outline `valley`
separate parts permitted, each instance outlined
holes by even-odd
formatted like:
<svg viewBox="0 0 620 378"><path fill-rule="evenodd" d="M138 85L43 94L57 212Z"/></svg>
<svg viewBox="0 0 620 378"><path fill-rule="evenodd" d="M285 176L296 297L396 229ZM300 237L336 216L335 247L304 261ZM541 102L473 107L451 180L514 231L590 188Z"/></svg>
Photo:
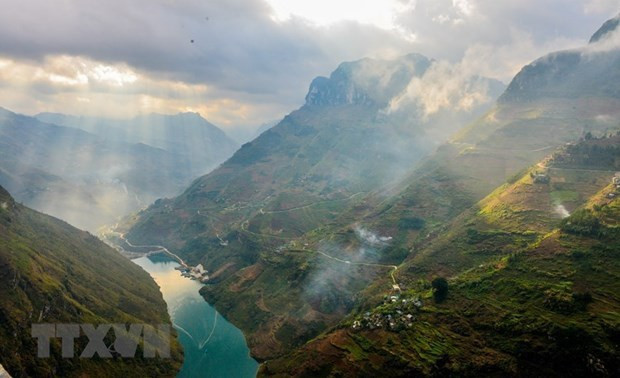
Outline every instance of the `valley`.
<svg viewBox="0 0 620 378"><path fill-rule="evenodd" d="M565 94L561 81L546 80L545 95L530 101L523 101L530 72L543 73L549 68L534 62L538 72L524 67L491 110L455 134L428 157L410 161L410 168L393 180L374 187L356 183L361 190L328 194L348 201L325 199L329 186L302 178L290 181L289 176L277 176L279 160L262 145L282 148L288 134L281 134L294 125L297 134L313 119L306 112L316 105L310 103L248 145L242 147L228 163L198 181L179 198L151 207L128 222L127 236L138 241L154 240L188 259L220 273L201 290L203 295L246 333L253 355L264 362L261 373L277 373L280 365L286 372L302 363L286 351L298 347L306 357L315 344L305 342L337 333L342 321L381 298L416 288L416 280L429 280L434 276L454 277L500 256L507 256L541 242L556 226L610 181L618 167L613 163L606 169L573 166L563 167L549 163L551 158L583 140L585 134L598 136L588 142L616 145L618 139L596 139L617 132L617 118L618 100L604 93ZM341 103L311 88L310 93L319 98L330 119L351 115L356 104ZM616 59L603 53L600 59L566 68L589 74L601 73L599 63ZM530 175L547 175L554 189L516 185ZM389 238L390 243L374 244L360 234L360 229ZM236 205L240 196L255 198L259 206ZM577 55L577 51L550 54L555 60ZM373 98L361 93L352 96L367 104ZM214 219L215 226L198 219L195 213ZM527 203L539 191L548 199ZM300 162L298 153L290 156L292 165ZM429 291L411 298L428 299ZM343 373L357 371L348 364ZM310 144L322 135L311 134ZM319 172L320 162L309 171ZM486 244L500 243L496 250ZM230 243L220 246L219 237ZM291 171L288 163L280 169ZM515 372L515 365L504 372ZM507 189L509 194L494 194ZM256 154L251 162L245 157ZM606 121L598 121L604 113ZM239 176L239 168L247 173ZM348 176L355 179L355 170Z"/></svg>
<svg viewBox="0 0 620 378"><path fill-rule="evenodd" d="M16 111L0 108L0 377L620 377L620 29L620 15L603 22L596 18L611 11L607 3L568 4L466 1L348 4L345 0L313 5L316 12L272 1L149 3L45 5L34 0L32 6L0 21L0 103ZM38 11L41 27L28 27L42 41L13 46L27 20ZM351 18L321 19L346 9ZM60 8L63 22L47 23ZM91 38L92 46L82 48L80 38Z"/></svg>
<svg viewBox="0 0 620 378"><path fill-rule="evenodd" d="M196 177L207 172L229 156L237 146L220 130L196 114L182 114L167 117L152 115L125 121L83 118L46 114L29 118L0 108L0 141L2 148L0 158L0 184L8 188L18 199L27 205L65 220L78 227L97 233L100 227L115 223L122 217L146 206L159 198L177 194Z"/></svg>

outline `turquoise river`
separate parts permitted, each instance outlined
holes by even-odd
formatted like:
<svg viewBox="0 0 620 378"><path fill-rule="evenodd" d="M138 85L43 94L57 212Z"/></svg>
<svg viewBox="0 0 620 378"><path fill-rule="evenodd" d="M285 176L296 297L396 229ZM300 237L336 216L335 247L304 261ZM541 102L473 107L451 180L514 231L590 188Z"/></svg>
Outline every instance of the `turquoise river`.
<svg viewBox="0 0 620 378"><path fill-rule="evenodd" d="M237 378L255 377L259 365L250 355L243 333L237 328L226 320L211 306L207 303L199 293L200 283L181 276L180 272L174 269L180 264L165 257L158 255L131 260L150 274L159 286L167 305L172 321L184 350L184 363L177 377L218 377Z"/></svg>

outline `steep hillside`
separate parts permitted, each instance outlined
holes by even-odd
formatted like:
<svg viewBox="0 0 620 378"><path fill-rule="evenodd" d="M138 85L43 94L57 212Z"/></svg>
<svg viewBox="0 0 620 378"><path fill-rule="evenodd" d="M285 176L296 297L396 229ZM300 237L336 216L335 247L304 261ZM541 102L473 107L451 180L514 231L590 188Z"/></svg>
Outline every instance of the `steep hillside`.
<svg viewBox="0 0 620 378"><path fill-rule="evenodd" d="M175 195L199 173L188 162L185 156L140 143L132 144L121 141L113 142L81 130L44 123L34 118L20 115L0 109L0 182L15 195L16 199L38 210L61 218L78 227L94 231L103 225L115 222L117 218L145 206L160 197Z"/></svg>
<svg viewBox="0 0 620 378"><path fill-rule="evenodd" d="M444 227L442 232L399 267L395 275L401 290L390 290L392 282L388 277L378 281L363 294L364 298L346 320L327 334L322 335L290 355L263 364L262 375L367 376L371 375L558 376L614 376L620 372L618 344L620 293L617 280L620 269L617 259L620 243L620 204L615 186L609 184L618 167L618 137L590 140L563 149L516 178L514 182L504 185ZM610 147L599 155L607 157L588 167L569 163L588 159L587 151L598 150L601 144ZM447 277L447 290L440 293L435 277Z"/></svg>
<svg viewBox="0 0 620 378"><path fill-rule="evenodd" d="M314 80L305 106L243 148L219 169L195 182L183 195L172 201L161 201L139 216L127 236L134 243L166 245L193 261L203 262L213 274L212 283L204 288L204 295L247 333L254 356L265 360L303 343L350 312L363 297L357 294L380 277L387 277L405 259L414 259L420 249L444 231L444 225L477 203L489 193L560 146L579 139L588 132L599 135L619 128L620 101L604 88L595 93L587 81L578 81L569 89L562 80L537 80L550 72L561 72L563 76L613 77L618 57L614 50L605 51L564 69L555 60L536 71L526 67L517 75L494 109L458 133L432 156L410 170L423 155L412 156L429 145L421 133L425 128L399 128L398 117L384 117L386 113L372 111L392 95L373 88L372 80L350 82L342 78L354 77L355 68L365 64L341 66L330 78ZM388 179L398 159L380 152L400 143L404 146L403 172L411 173ZM538 83L546 88L534 101L522 101L518 83ZM452 261L447 257L441 268L448 274L478 260ZM380 133L370 139L355 137L359 130L373 129L382 124ZM418 138L409 137L414 129ZM535 235L525 235L524 242Z"/></svg>
<svg viewBox="0 0 620 378"><path fill-rule="evenodd" d="M484 278L489 266L503 267L508 255L536 248L551 236L556 234L559 221L608 183L617 167L618 138L596 139L591 136L616 133L620 124L614 77L619 66L617 49L600 49L593 55L588 47L577 51L552 54L525 67L515 78L492 111L457 134L431 157L422 162L403 183L404 189L393 188L372 194L343 214L335 225L321 230L322 238L329 240L355 224L392 238L390 251L406 251L407 259L391 276L386 274L355 298L352 308L357 317L349 320L348 327L355 319L364 324L391 323L383 315L399 316L396 304L378 318L382 306L367 316L361 314L380 303L384 296L398 292L388 290L396 282L407 289L416 288L406 300L431 296L430 281L435 275L455 278L476 267ZM448 318L457 328L444 331L441 309L431 308L433 315L420 317L424 323L411 324L419 332L387 337L380 330L358 339L339 329L303 348L294 357L266 363L263 371L267 374L282 372L284 367L298 374L385 373L384 366L394 366L393 375L410 373L441 374L449 358L456 359L447 371L459 374L532 374L532 360L513 355L518 347L509 350L488 343L487 338L499 343L510 334L495 338L488 334L479 334L471 344L449 338L473 335L478 328L463 323L476 315L474 311L463 314L463 319ZM555 357L565 346L547 345L539 338L540 348L549 348L542 364L548 374L556 367L565 365L564 373L570 373L574 366L582 375L588 364L595 366L598 360L570 351L571 357ZM593 348L599 342L606 346L615 343L614 331L588 334L598 341L589 344L595 356L604 353L612 371L618 367L611 351ZM518 312L512 307L511 293L484 307L505 309L505 313ZM466 303L461 291L453 309L467 308L491 295L488 290ZM549 275L542 269L532 281L547 279L540 287L549 289L561 275ZM615 264L609 259L609 270L588 285L608 283L616 273ZM588 140L576 146L568 145L547 162L541 160L555 149L584 137ZM340 261L349 261L352 242L340 244ZM558 241L554 242L569 250L591 245L590 239L576 241L572 247ZM537 173L546 174L549 185L533 185ZM601 247L618 242L614 239L593 241ZM571 265L561 258L557 269L571 269ZM611 226L618 223L617 214L606 219ZM527 305L529 291L518 302ZM582 273L576 282L588 280L587 273ZM555 325L566 328L575 319ZM602 311L597 316L606 320L610 315ZM409 304L405 310L418 311ZM509 184L490 193L505 182ZM585 324L580 316L579 328ZM597 80L594 84L583 77Z"/></svg>
<svg viewBox="0 0 620 378"><path fill-rule="evenodd" d="M440 224L457 215L481 199L498 186L541 159L559 146L575 141L587 134L600 136L618 130L620 123L620 99L616 96L618 68L620 64L619 50L612 48L592 52L589 46L578 50L550 54L524 67L509 85L493 110L455 135L450 142L440 148L435 155L416 168L404 184L405 188L391 198L369 198L369 202L379 203L354 214L364 217L366 223L386 232L395 233L398 220L404 218L419 218L428 225ZM410 239L419 236L415 233L409 233Z"/></svg>
<svg viewBox="0 0 620 378"><path fill-rule="evenodd" d="M137 241L164 242L176 249L182 249L188 239L194 239L202 232L194 230L184 234L181 224L194 223L209 236L224 235L241 228L274 235L284 232L289 236L297 236L316 227L346 205L350 199L398 179L418 160L429 153L441 140L435 136L442 129L445 135L459 128L459 122L438 123L417 117L402 120L402 114L392 116L386 109L391 100L403 92L412 78L422 76L432 63L428 58L413 54L394 61L364 60L342 64L329 78L319 77L312 82L304 106L286 117L282 122L262 134L255 140L246 144L230 159L215 171L195 181L187 191L172 201L162 201L143 214L128 236ZM298 219L290 210L315 207L316 217ZM189 257L193 257L191 251L179 251ZM471 112L463 112L462 119L471 116ZM194 258L202 257L204 251L199 251ZM290 224L282 232L281 224Z"/></svg>
<svg viewBox="0 0 620 378"><path fill-rule="evenodd" d="M435 123L419 118L402 119L402 113L392 117L386 110L390 100L404 92L411 78L422 76L432 62L419 55L413 54L394 61L364 60L343 64L328 78L317 78L312 83L304 106L242 148L218 169L194 182L186 192L172 201L160 201L148 211L143 213L128 235L135 240L165 243L190 258L201 259L206 251L193 248L183 251L188 240L198 242L197 237L203 234L212 238L241 230L267 235L298 236L333 217L353 199L399 178L417 161L431 151L441 140L427 131L448 133L458 128L458 123ZM312 217L294 213L299 209L311 209ZM187 228L193 223L197 229ZM464 118L471 114L465 111Z"/></svg>
<svg viewBox="0 0 620 378"><path fill-rule="evenodd" d="M409 285L438 273L450 277L501 256L532 247L556 229L559 218L579 206L610 180L609 172L584 173L584 177L552 167L551 187L532 185L536 172L534 166L560 147L586 137L615 133L620 125L620 101L615 94L615 74L619 65L617 50L605 45L592 54L591 47L564 53L554 53L522 69L493 109L462 130L449 122L403 124L403 120L420 120L417 108L404 114L389 111L395 102L393 94L405 89L396 78L401 69L387 68L371 59L340 66L329 78L317 78L310 87L306 105L238 151L226 164L195 182L180 198L161 201L137 216L125 235L133 244L162 244L191 261L204 263L211 272L211 280L203 290L203 295L246 333L254 357L268 360L289 352L361 308L381 301L388 288ZM435 127L458 132L429 157L423 158L435 148L437 139L426 138ZM418 56L409 56L388 67L407 67L411 59L428 72L434 66ZM490 194L508 181L508 186ZM359 72L373 72L370 78ZM423 332L435 333L431 326Z"/></svg>
<svg viewBox="0 0 620 378"><path fill-rule="evenodd" d="M140 357L133 359L99 359L61 358L60 339L52 340L51 359L37 358L37 341L30 335L32 323L88 323L97 324L122 323L159 324L170 323L165 304L157 286L146 272L88 233L76 229L61 221L34 211L16 203L4 188L0 188L0 363L13 377L42 376L174 376L180 367L182 357L177 339L172 340L172 359L147 359ZM86 340L82 337L75 342L83 348Z"/></svg>
<svg viewBox="0 0 620 378"><path fill-rule="evenodd" d="M456 135L451 142L443 146L431 157L422 162L403 183L404 190L396 186L359 198L333 222L305 235L302 240L291 244L290 253L277 258L297 267L284 294L273 294L271 301L276 304L294 303L298 306L309 302L300 294L290 294L297 288L314 288L312 281L316 276L324 281L321 294L332 303L340 303L340 309L353 308L365 295L357 295L359 289L372 281L373 274L380 274L387 279L391 264L398 265L398 257L409 256L420 275L441 272L452 274L465 266L474 266L478 259L477 255L442 255L451 249L451 240L442 237L435 266L428 267L416 260L430 243L438 243L435 239L452 229L445 224L462 214L506 181L514 182L527 170L555 149L588 134L602 135L617 130L620 124L619 101L604 94L560 97L559 90L556 98L543 98L530 102L501 100L495 109ZM574 186L562 190L562 184L557 184L557 188L546 195L554 201L533 205L528 211L536 213L550 210L556 215L575 208ZM389 245L378 248L381 252L359 258L358 238L346 236L360 227L391 239ZM555 221L542 217L531 229L521 228L521 236L497 235L507 250L536 238L538 234ZM268 285L255 282L242 291L255 294L246 298L241 292L228 295L220 290L205 289L208 298L223 301L225 306L234 306L235 297L248 301L259 293L267 298ZM375 267L371 272L355 269L348 264L327 268L319 262L325 257L320 252L344 261L358 259L364 263L389 265ZM587 68L604 77L607 72L593 59L593 64ZM594 173L595 177L584 177L583 180L609 180L608 173ZM335 251L322 249L323 241L335 241L337 246ZM276 265L262 274L278 274L282 265ZM529 73L524 69L515 80ZM510 206L501 199L497 206ZM240 324L248 319L240 315ZM294 251L306 249L304 255ZM301 298L297 303L291 298ZM523 205L515 202L516 208ZM312 251L320 251L318 256Z"/></svg>
<svg viewBox="0 0 620 378"><path fill-rule="evenodd" d="M197 180L181 195L175 199L158 201L131 221L125 236L133 244L162 244L192 263L202 263L211 273L211 283L205 293L227 317L250 333L249 341L257 358L271 357L303 342L340 318L350 309L352 292L360 291L377 273L376 269L359 267L366 278L359 280L357 271L341 274L342 282L332 295L326 295L327 286L307 291L305 281L319 279L317 266L329 266L328 262L304 249L309 242L294 240L308 233L319 236L316 229L336 220L346 208L359 201L367 193L399 180L417 162L429 153L467 120L480 113L485 104L464 110L449 109L425 118L422 108L412 105L410 109L391 111L392 101L407 92L410 81L421 78L434 66L432 61L420 55L412 54L393 61L366 59L341 64L328 78L320 77L311 82L305 105L240 149L215 171ZM492 95L498 86L496 82L477 77L470 80ZM392 260L399 262L405 255L396 252Z"/></svg>

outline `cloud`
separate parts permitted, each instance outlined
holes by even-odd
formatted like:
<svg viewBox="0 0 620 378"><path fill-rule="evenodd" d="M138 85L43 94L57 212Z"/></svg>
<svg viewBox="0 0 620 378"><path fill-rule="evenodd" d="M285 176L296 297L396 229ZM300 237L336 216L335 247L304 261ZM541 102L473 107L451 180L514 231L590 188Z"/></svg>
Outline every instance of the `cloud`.
<svg viewBox="0 0 620 378"><path fill-rule="evenodd" d="M344 58L356 59L384 46L404 47L400 40L369 25L365 26L351 22L332 27L319 28L299 18L292 18L284 22L273 22L271 9L266 3L256 0L220 0L201 2L196 0L110 1L83 0L59 3L42 0L26 0L7 5L0 16L0 44L2 53L15 58L41 59L47 55L79 55L103 62L124 62L139 70L155 74L160 77L192 83L208 83L225 89L268 94L286 92L293 82L296 89L301 85L293 78L304 76L303 88L317 72L331 69ZM354 54L349 53L352 48L339 44L343 51L338 54L332 42L334 32L340 42L353 40ZM364 43L363 37L371 34L378 34Z"/></svg>
<svg viewBox="0 0 620 378"><path fill-rule="evenodd" d="M201 108L213 111L216 104L244 103L234 107L246 110L227 120L225 116L235 112L229 110L215 115L214 122L229 124L259 124L281 116L302 104L310 81L319 74L327 74L343 60L354 60L363 56L397 54L410 49L407 41L375 26L349 22L320 27L294 17L284 22L274 22L269 5L261 1L220 0L205 2L195 0L111 1L104 2L92 0L53 2L42 0L26 0L5 5L0 17L0 56L27 67L38 64L49 65L49 57L80 57L105 67L127 66L137 76L160 82L183 83L189 86L207 85L218 99L198 93L196 99L187 98L188 106L198 108L193 102L202 102ZM68 87L60 84L79 84L80 77L60 75L55 86L65 98ZM55 111L76 112L75 103L70 102ZM23 111L41 104L23 102L14 110ZM150 104L157 103L149 93L143 93L149 100L132 102ZM22 83L20 91L33 90ZM138 106L134 112L147 110ZM9 106L6 99L2 104Z"/></svg>
<svg viewBox="0 0 620 378"><path fill-rule="evenodd" d="M524 64L550 51L582 45L617 6L617 2L604 0L569 2L562 0L522 0L515 2L480 0L392 0L384 2L386 11L374 9L378 3L335 0L324 2L318 15L289 12L281 18L266 0L136 0L71 0L67 1L21 0L4 3L0 18L0 60L12 62L10 67L0 68L8 81L0 84L0 104L29 114L41 109L72 113L96 111L98 102L100 115L114 115L115 109L122 113L143 112L161 105L160 112L190 108L210 112L203 115L220 124L239 125L259 124L276 118L301 105L309 84L316 75L328 75L340 62L367 57L389 58L414 52L454 64L476 61L481 74L508 81ZM33 67L39 67L45 72L35 78ZM318 22L326 12L329 22ZM355 13L344 11L357 6Z"/></svg>
<svg viewBox="0 0 620 378"><path fill-rule="evenodd" d="M194 84L157 78L140 73L125 64L106 64L82 57L63 56L46 56L41 63L0 59L0 102L4 107L30 114L61 109L73 113L89 115L112 114L116 117L131 117L138 112L174 113L188 111L197 111L223 126L252 122L252 117L260 117L264 113L271 114L287 111L248 97L239 99L231 93L203 84Z"/></svg>
<svg viewBox="0 0 620 378"><path fill-rule="evenodd" d="M421 53L434 58L457 62L467 55L473 56L475 51L484 51L488 66L494 64L501 67L480 74L507 81L524 65L534 59L551 51L575 47L585 44L593 32L607 19L614 15L601 8L586 13L583 3L558 0L522 0L518 1L458 0L418 0L410 2L410 10L400 14L396 22L404 29L417 36L416 46Z"/></svg>
<svg viewBox="0 0 620 378"><path fill-rule="evenodd" d="M452 0L453 5L459 12L465 16L470 16L474 10L473 7L472 2L471 4L469 0Z"/></svg>
<svg viewBox="0 0 620 378"><path fill-rule="evenodd" d="M456 64L452 64L446 61L441 61L433 63L423 76L413 78L404 93L392 100L389 107L390 113L405 108L409 108L412 104L421 109L424 117L435 114L441 110L449 109L469 112L475 107L489 102L493 99L489 94L488 82L477 77L475 72L472 72L466 62Z"/></svg>
<svg viewBox="0 0 620 378"><path fill-rule="evenodd" d="M358 225L354 226L354 231L357 237L361 242L373 247L384 247L388 245L393 238L390 236L381 236L369 230Z"/></svg>
<svg viewBox="0 0 620 378"><path fill-rule="evenodd" d="M269 5L273 8L273 13L272 18L278 21L286 21L294 17L300 17L318 25L324 26L336 23L344 20L355 21L364 24L368 24L377 26L381 28L389 29L393 27L393 17L395 12L402 8L400 0L385 0L381 1L371 0L315 0L311 1L301 0L266 0Z"/></svg>
<svg viewBox="0 0 620 378"><path fill-rule="evenodd" d="M586 14L607 14L612 15L620 10L620 1L616 0L590 0L585 2L584 6L584 10Z"/></svg>

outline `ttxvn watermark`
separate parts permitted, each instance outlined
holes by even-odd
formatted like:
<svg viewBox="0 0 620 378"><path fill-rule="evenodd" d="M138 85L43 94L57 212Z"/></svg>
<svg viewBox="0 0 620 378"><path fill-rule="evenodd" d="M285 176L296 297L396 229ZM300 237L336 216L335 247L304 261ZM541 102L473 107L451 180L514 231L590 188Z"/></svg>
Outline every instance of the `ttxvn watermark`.
<svg viewBox="0 0 620 378"><path fill-rule="evenodd" d="M32 337L37 339L37 356L41 358L50 357L50 344L52 339L61 339L61 354L63 358L72 358L76 356L75 340L84 336L88 342L79 353L79 358L92 358L96 354L102 358L111 358L114 353L126 358L132 358L136 356L138 345L142 346L142 353L144 358L154 358L158 356L162 358L170 358L170 325L164 324L155 326L144 324L130 324L127 328L126 324L101 324L97 326L90 324L33 324L31 330Z"/></svg>

